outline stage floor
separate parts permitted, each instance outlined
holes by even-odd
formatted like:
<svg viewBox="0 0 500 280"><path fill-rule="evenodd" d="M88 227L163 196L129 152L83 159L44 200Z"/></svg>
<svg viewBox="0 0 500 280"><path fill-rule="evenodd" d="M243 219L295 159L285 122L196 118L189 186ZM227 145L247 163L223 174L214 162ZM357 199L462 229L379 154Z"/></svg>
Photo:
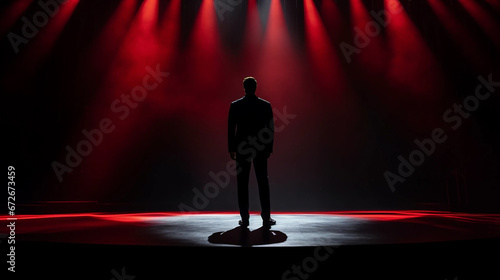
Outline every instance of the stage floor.
<svg viewBox="0 0 500 280"><path fill-rule="evenodd" d="M269 230L264 230L259 214L252 213L248 230L238 227L239 214L235 213L217 213L183 214L173 212L151 213L130 213L124 214L94 213L45 215L17 215L16 227L17 241L124 245L189 246L275 246L281 247L363 245L413 243L489 239L500 239L500 214L477 214L434 211L343 211L340 212L306 213L274 213L273 217L278 223ZM4 237L7 233L5 226L0 231Z"/></svg>

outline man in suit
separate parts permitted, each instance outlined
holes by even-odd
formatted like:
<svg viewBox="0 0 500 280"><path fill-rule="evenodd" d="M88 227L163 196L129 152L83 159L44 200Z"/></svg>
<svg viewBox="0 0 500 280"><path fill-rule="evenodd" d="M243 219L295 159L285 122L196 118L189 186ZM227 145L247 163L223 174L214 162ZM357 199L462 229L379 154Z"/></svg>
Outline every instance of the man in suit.
<svg viewBox="0 0 500 280"><path fill-rule="evenodd" d="M256 96L257 82L254 77L248 77L243 80L243 85L245 93L244 97L232 102L229 110L228 125L228 148L231 158L236 160L237 171L238 202L241 218L239 224L245 227L249 225L249 201L248 188L250 171L252 161L254 166L259 189L259 194L261 206L261 215L264 227L269 227L277 223L270 216L270 200L269 185L267 167L267 160L273 151L274 133L274 124L272 107L269 102Z"/></svg>

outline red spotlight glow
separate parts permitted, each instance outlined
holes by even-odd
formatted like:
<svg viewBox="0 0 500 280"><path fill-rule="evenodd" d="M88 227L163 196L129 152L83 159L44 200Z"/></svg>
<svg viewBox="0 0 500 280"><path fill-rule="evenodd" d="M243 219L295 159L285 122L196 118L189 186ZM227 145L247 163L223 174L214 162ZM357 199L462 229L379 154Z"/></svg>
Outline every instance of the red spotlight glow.
<svg viewBox="0 0 500 280"><path fill-rule="evenodd" d="M258 74L256 78L262 86L269 94L273 93L273 100L278 101L282 98L282 94L286 92L291 95L298 90L297 80L290 77L297 77L301 76L300 71L300 67L297 63L296 57L287 28L281 4L279 0L271 0L270 9L262 47L261 55L258 62ZM291 98L289 95L287 98Z"/></svg>
<svg viewBox="0 0 500 280"><path fill-rule="evenodd" d="M269 15L269 18L267 24L264 43L265 51L281 57L289 53L280 52L280 48L283 47L290 48L291 43L286 25L284 16L281 4L279 0L271 0Z"/></svg>
<svg viewBox="0 0 500 280"><path fill-rule="evenodd" d="M197 43L202 43L205 45L203 47L195 45L198 51L206 51L205 55L210 55L210 53L219 49L219 41L220 37L218 33L217 20L216 14L213 1L207 0L203 0L199 11L197 17L192 35L192 39L191 44L193 45Z"/></svg>
<svg viewBox="0 0 500 280"><path fill-rule="evenodd" d="M213 87L216 79L213 79L218 73L220 66L223 62L223 55L221 51L220 36L217 24L217 17L214 5L214 1L210 0L203 0L194 25L190 40L187 58L189 61L185 64L190 68L189 70L193 72L192 77L196 77L204 86Z"/></svg>
<svg viewBox="0 0 500 280"><path fill-rule="evenodd" d="M145 70L147 66L153 68L160 63L159 57L160 49L157 36L158 6L158 0L144 0L112 62L96 98L90 106L89 114L83 118L73 136L70 146L82 140L81 128L89 130L97 128L104 117L111 120L115 128L112 133L105 135L100 145L94 148L99 152L93 152L86 156L78 168L87 172L93 176L78 175L69 177L66 183L71 185L82 196L94 196L98 194L102 197L114 190L105 187L113 182L113 175L119 167L121 162L133 160L136 155L125 154L121 152L135 146L135 151L146 146L137 143L148 141L143 134L137 132L139 128L144 129L152 124L150 111L145 105L146 101L139 103L134 100L126 101L122 96L129 96L134 88L143 84L144 77L149 73ZM148 98L155 94L162 88L163 84L147 92ZM118 111L116 107L124 109L128 107L126 111ZM161 65L161 70L165 71L166 65ZM124 17L127 9L123 7ZM118 100L115 106L111 105ZM111 108L115 108L113 113Z"/></svg>
<svg viewBox="0 0 500 280"><path fill-rule="evenodd" d="M392 18L387 27L387 34L390 47L392 51L392 57L390 61L389 72L389 77L395 84L407 89L408 93L416 94L421 98L438 98L440 95L440 89L442 75L432 53L418 31L409 18L399 0L385 0L386 10L390 13Z"/></svg>
<svg viewBox="0 0 500 280"><path fill-rule="evenodd" d="M339 10L336 4L333 0L322 0L321 13L322 17L325 26L328 32L335 37L340 35L340 30L342 30L344 17Z"/></svg>
<svg viewBox="0 0 500 280"><path fill-rule="evenodd" d="M14 1L10 5L0 16L1 19L0 24L0 34L3 34L9 31L9 30L27 9L33 1L34 0L16 0L18 1Z"/></svg>
<svg viewBox="0 0 500 280"><path fill-rule="evenodd" d="M213 0L203 0L199 9L189 40L188 46L184 52L183 50L181 59L182 63L176 69L183 72L181 80L176 81L182 89L175 97L174 110L183 114L189 119L195 118L202 119L206 122L212 122L226 116L225 110L221 109L217 103L220 99L214 98L215 93L220 91L219 85L224 82L232 73L226 70L229 62L228 55L224 53L222 49L221 38L218 26L218 17L215 9ZM202 104L208 108L213 108L213 110L207 110L201 109Z"/></svg>
<svg viewBox="0 0 500 280"><path fill-rule="evenodd" d="M487 3L499 12L500 12L500 1L498 0L486 0Z"/></svg>
<svg viewBox="0 0 500 280"><path fill-rule="evenodd" d="M245 33L244 44L244 49L243 53L244 55L245 65L252 64L257 56L262 42L262 27L258 9L257 6L257 0L249 0L247 8L247 17Z"/></svg>
<svg viewBox="0 0 500 280"><path fill-rule="evenodd" d="M45 25L41 24L35 37L27 42L27 45L20 51L18 60L14 60L14 65L12 65L10 74L6 81L11 84L25 84L26 80L32 76L50 52L56 42L79 2L79 0L68 0L60 5L52 18L46 13L36 13L36 20L45 22Z"/></svg>
<svg viewBox="0 0 500 280"><path fill-rule="evenodd" d="M145 66L153 64L156 60L159 52L159 47L156 34L156 26L158 19L158 0L145 0L140 9L129 34L130 35L123 46L122 55L121 59L131 58L130 59L133 64L130 66L131 74L135 75L133 69L140 69L141 72L137 78L141 78L144 72L143 70Z"/></svg>
<svg viewBox="0 0 500 280"><path fill-rule="evenodd" d="M40 59L44 57L49 53L53 46L55 42L64 28L74 11L80 0L68 0L62 4L61 4L59 12L51 19L48 22L47 26L41 29L40 32L34 40L34 42L29 44L29 52L32 52L32 55Z"/></svg>
<svg viewBox="0 0 500 280"><path fill-rule="evenodd" d="M100 74L109 64L116 53L115 53L128 31L128 28L134 16L137 0L123 0L121 3L101 32L101 33L94 43L91 51L90 51L88 56L92 64L89 66Z"/></svg>
<svg viewBox="0 0 500 280"><path fill-rule="evenodd" d="M115 90L107 91L112 94L111 98L115 98L124 92L128 91L140 82L145 73L145 67L149 65L153 65L158 63L159 46L156 34L156 25L158 17L158 0L145 0L142 4L125 38L118 51L114 62L108 74L107 86L115 87Z"/></svg>
<svg viewBox="0 0 500 280"><path fill-rule="evenodd" d="M177 44L180 33L180 19L181 11L180 13L181 4L181 0L172 0L170 3L164 16L164 20L161 24L161 29L158 36L162 47L167 48L162 50L163 60L169 62L173 54L177 49Z"/></svg>
<svg viewBox="0 0 500 280"><path fill-rule="evenodd" d="M442 0L428 0L429 4L443 25L450 34L452 38L455 42L457 47L461 49L467 60L473 64L478 69L482 69L487 63L482 55L483 51L478 42L480 41L469 29L456 18L442 2Z"/></svg>
<svg viewBox="0 0 500 280"><path fill-rule="evenodd" d="M380 22L375 21L369 14L361 0L351 0L351 10L354 32L355 44L360 50L360 54L355 54L356 60L362 64L364 68L368 68L372 74L383 74L387 67L386 63L387 59L387 55L382 37L382 29L383 27Z"/></svg>
<svg viewBox="0 0 500 280"><path fill-rule="evenodd" d="M158 42L161 49L158 55L158 62L165 69L169 69L174 62L179 53L178 44L180 34L181 0L171 0L166 11L158 33ZM172 108L175 108L177 104L172 104L175 92L173 89L173 80L168 79L162 84L162 88L168 88L168 94L162 91L150 95L146 101L151 108L156 110L154 112L158 115L168 115L172 112ZM176 102L179 98L179 96L175 96Z"/></svg>
<svg viewBox="0 0 500 280"><path fill-rule="evenodd" d="M485 10L477 3L471 0L458 0L461 4L475 20L479 25L482 29L489 37L491 39L498 49L500 49L500 38L499 36L500 32L500 28L496 21L492 18L490 14Z"/></svg>
<svg viewBox="0 0 500 280"><path fill-rule="evenodd" d="M313 0L304 0L304 7L306 42L308 56L313 65L314 76L316 76L324 89L332 89L335 94L339 94L345 91L344 85L345 77L344 73L339 64L338 58L331 43L321 18L317 10ZM331 87L335 85L335 90Z"/></svg>

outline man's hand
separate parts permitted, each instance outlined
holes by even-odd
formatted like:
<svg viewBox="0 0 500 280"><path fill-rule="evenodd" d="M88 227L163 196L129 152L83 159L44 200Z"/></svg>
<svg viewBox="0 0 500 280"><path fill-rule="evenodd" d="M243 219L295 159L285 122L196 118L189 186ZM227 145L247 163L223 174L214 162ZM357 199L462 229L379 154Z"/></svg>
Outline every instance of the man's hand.
<svg viewBox="0 0 500 280"><path fill-rule="evenodd" d="M231 159L236 160L236 152L231 152L230 155Z"/></svg>

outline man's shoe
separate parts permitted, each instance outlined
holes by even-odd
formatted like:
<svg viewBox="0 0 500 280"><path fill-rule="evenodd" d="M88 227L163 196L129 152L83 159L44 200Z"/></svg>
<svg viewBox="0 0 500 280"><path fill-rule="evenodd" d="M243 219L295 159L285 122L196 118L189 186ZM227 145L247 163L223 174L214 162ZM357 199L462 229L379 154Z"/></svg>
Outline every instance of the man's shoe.
<svg viewBox="0 0 500 280"><path fill-rule="evenodd" d="M239 225L244 227L248 227L249 225L249 221L247 220L239 220Z"/></svg>
<svg viewBox="0 0 500 280"><path fill-rule="evenodd" d="M271 227L272 225L276 225L276 221L274 219L270 218L268 220L264 220L263 222L263 226L267 227Z"/></svg>

